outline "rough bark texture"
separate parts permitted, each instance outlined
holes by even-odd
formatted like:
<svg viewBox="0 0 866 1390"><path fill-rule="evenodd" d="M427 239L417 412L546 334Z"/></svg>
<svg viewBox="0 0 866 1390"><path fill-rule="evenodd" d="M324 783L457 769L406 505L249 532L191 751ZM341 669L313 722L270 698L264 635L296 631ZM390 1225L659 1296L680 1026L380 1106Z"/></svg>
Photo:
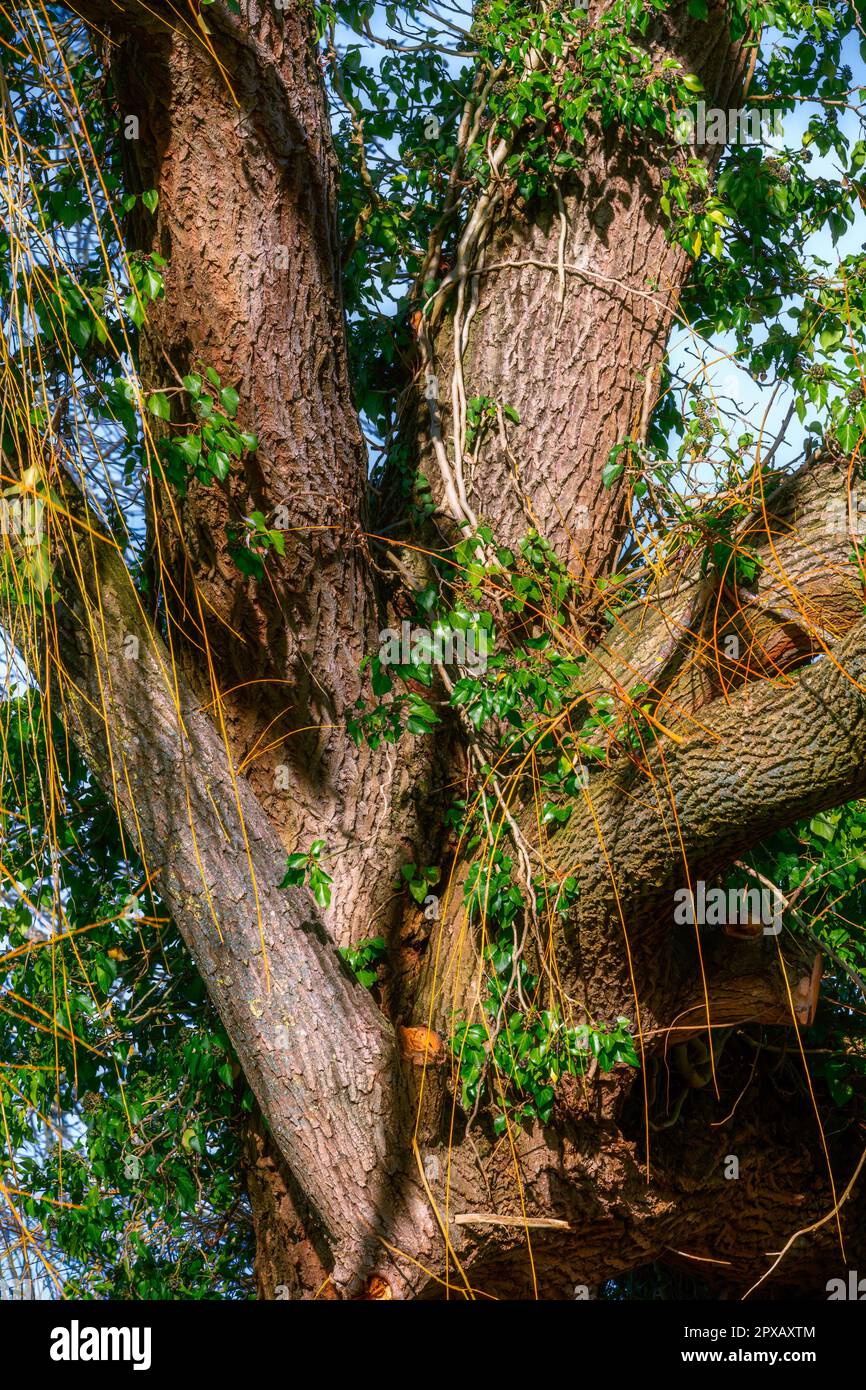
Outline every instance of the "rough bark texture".
<svg viewBox="0 0 866 1390"><path fill-rule="evenodd" d="M414 1242L416 1218L423 1229L431 1224L423 1208L403 1195L397 1176L404 1155L395 1140L408 1123L393 1031L338 955L306 889L279 889L283 858L278 837L246 781L233 767L222 733L197 704L157 635L149 628L113 541L92 535L61 558L60 585L75 597L55 610L55 641L47 676L87 762L117 805L133 851L158 875L158 891L178 923L276 1141L328 1238L335 1284L352 1288L379 1254L381 1233L399 1247Z"/></svg>
<svg viewBox="0 0 866 1390"><path fill-rule="evenodd" d="M246 1136L244 1158L247 1190L252 1211L256 1242L254 1271L257 1296L264 1300L295 1300L307 1293L327 1301L338 1297L331 1275L331 1259L326 1240L278 1149L272 1142L262 1121L258 1118L249 1125Z"/></svg>
<svg viewBox="0 0 866 1390"><path fill-rule="evenodd" d="M630 767L590 786L591 809L578 808L569 826L550 845L555 867L573 872L579 864L582 900L575 913L574 946L583 962L579 976L588 1008L596 1014L600 1002L590 976L602 977L605 1002L615 972L628 993L628 967L615 926L629 936L644 1025L652 1029L674 1021L663 1015L671 997L672 953L659 924L672 931L674 891L701 878L711 883L722 868L781 825L790 824L812 810L849 800L866 792L866 628L861 622L830 659L804 669L791 686L753 685L702 710L702 729L677 746L649 751L644 772ZM701 967L693 955L679 964L685 986ZM727 942L727 954L741 952L742 946ZM658 1014L657 991L666 1003Z"/></svg>
<svg viewBox="0 0 866 1390"><path fill-rule="evenodd" d="M584 672L585 684L606 693L623 693L645 680L659 699L658 712L667 725L685 733L698 725L694 712L708 702L762 676L778 676L797 667L847 633L862 613L862 582L857 568L850 563L852 541L857 533L862 481L852 478L849 464L822 456L779 485L737 529L736 541L761 562L754 584L737 584L732 564L720 581L701 576L699 552L653 585L645 598L616 612L609 634L598 644Z"/></svg>
<svg viewBox="0 0 866 1390"><path fill-rule="evenodd" d="M138 116L140 139L124 143L131 187L159 191L155 215L140 208L129 230L137 246L166 257L165 296L150 307L140 370L149 388L175 384L187 371L211 365L240 395L239 420L259 438L259 449L231 470L228 488L191 481L185 499L168 487L155 488L150 561L167 609L171 642L181 669L202 700L220 700L227 741L268 817L291 851L325 836L338 878L329 924L340 941L377 933L391 893L390 879L374 869L410 857L416 805L425 790L394 757L355 747L345 736L345 718L364 688L359 666L385 623L366 544L366 455L348 379L336 220L336 169L310 14L303 5L276 9L254 0L241 20L220 6L207 11L207 43L187 25L159 23L160 8L133 4L108 29L114 42L109 63L122 114ZM242 578L228 552L227 529L256 509L286 535L286 559L270 552L265 579ZM365 794L371 783L383 788L379 798Z"/></svg>
<svg viewBox="0 0 866 1390"><path fill-rule="evenodd" d="M143 366L151 386L204 360L241 392L243 420L262 441L226 493L194 484L182 505L156 490L154 535L172 655L143 616L115 547L75 528L57 574L63 589L49 672L77 741L111 795L197 963L280 1151L258 1124L248 1134L248 1181L259 1238L257 1277L262 1297L315 1295L327 1277L340 1294L383 1287L391 1297L483 1291L559 1297L655 1259L698 1263L719 1288L742 1290L794 1230L826 1215L833 1202L819 1141L795 1124L762 1053L748 1094L738 1101L757 1043L747 1025L805 1023L821 968L774 942L705 938L672 925L671 890L700 874L709 879L760 835L866 790L866 630L844 530L822 531L826 500L844 494L845 476L810 469L742 532L769 560L749 592L684 575L620 616L593 656L594 683L621 698L641 675L671 731L644 749L642 774L625 759L593 778L585 805L546 847L556 868L579 872L580 907L554 943L567 993L603 1022L639 1005L644 1068L561 1088L551 1126L512 1131L513 1150L482 1121L467 1134L439 1037L417 1042L432 1015L427 976L398 1035L339 961L333 943L397 929L404 906L393 903L395 869L438 833L428 814L442 747L401 758L355 752L339 727L361 687L357 668L379 625L380 599L364 547L364 458L347 377L334 228L334 175L324 102L305 8L272 14L255 0L240 19L209 6L210 37L163 22L161 7L86 3L116 46L111 62L121 108L142 122L134 161L141 187L159 189L157 216L136 228L139 242L167 256L166 295L149 320ZM503 208L487 247L465 362L467 387L519 408L520 487L542 532L597 572L619 538L621 502L599 484L609 447L641 422L686 264L657 223L658 169L644 152L613 133L589 136L586 170L566 198L565 298L558 302L556 270L504 267L510 258L558 263L558 216ZM252 509L288 508L288 556L264 584L240 580L225 553L224 526ZM742 64L718 23L690 27L678 9L654 44L683 55L721 106L737 91ZM325 836L339 866L335 912L323 924L306 892L278 890L285 847ZM527 512L508 481L514 465L492 440L467 478L478 509L509 539L526 531ZM816 1284L838 1268L831 1225L803 1244ZM462 924L453 910L426 949L455 969ZM746 1025L719 1053L715 1097L699 1035ZM469 998L478 956L469 941L447 1002ZM865 1212L852 1200L843 1218L862 1252ZM834 1151L844 1183L859 1158L849 1137ZM719 636L734 633L741 643L733 668L721 668ZM523 1229L521 1216L568 1222L568 1229ZM781 1274L805 1288L799 1248ZM725 1179L723 1160L738 1155L742 1181ZM433 1000L432 1025L446 1031L445 1004ZM284 764L291 776L278 795L273 773ZM138 638L138 659L124 659L129 635ZM790 578L805 596L790 612Z"/></svg>
<svg viewBox="0 0 866 1390"><path fill-rule="evenodd" d="M379 1241L420 1259L456 1288L526 1293L526 1241L531 1238L538 1292L560 1297L569 1280L589 1283L684 1248L683 1234L699 1235L708 1249L728 1248L723 1228L759 1229L771 1251L790 1233L790 1203L797 1196L803 1226L824 1216L832 1203L815 1151L785 1169L784 1195L768 1175L772 1138L792 1120L776 1114L772 1091L764 1084L759 1145L738 1125L735 1154L748 1157L757 1174L745 1218L742 1191L718 1175L723 1141L711 1142L699 1107L693 1107L687 1132L706 1167L685 1180L681 1172L683 1125L674 1152L661 1140L649 1189L641 1175L640 1086L628 1069L606 1081L564 1090L550 1130L514 1133L515 1155L482 1132L464 1144L454 1101L429 1111L419 1156L427 1187L413 1177L407 1109L398 1053L417 1053L417 1039L400 1049L366 993L343 973L302 892L274 895L279 842L243 779L232 775L221 736L171 673L164 647L148 629L112 542L92 540L67 556L57 577L85 597L57 609L57 642L63 665L51 673L72 730L98 776L116 796L131 840L151 867L161 863L160 890L178 920L272 1129L313 1213L305 1223L325 1237L335 1288L351 1291L367 1271L376 1272L392 1295L442 1291ZM865 761L861 683L866 675L866 640L861 622L833 656L803 670L790 688L761 683L708 710L705 733L662 752L689 857L732 853L747 840L749 819L759 832L863 788ZM662 904L676 878L679 850L663 832L665 805L632 799L626 816L615 770L592 794L606 843L614 848L620 899L635 930L633 958L646 1003L644 1023L659 1018L645 1053L647 1085L669 1051L695 1033L697 970L685 968L673 984L684 989L675 1017L666 1017L651 992L671 998L671 971L663 983L652 954L673 931ZM562 958L580 962L580 993L600 1011L620 1007L629 990L602 856L587 854L590 835L581 838L588 909L576 918L576 940ZM709 987L713 1027L755 1020L780 1023L785 993L795 994L796 973L780 988L768 983L763 947L736 943L720 950L718 988ZM263 1254L270 1278L291 1287L287 1268L318 1274L316 1259L291 1248L298 1210L292 1200L288 1226ZM527 1216L567 1221L580 1239L564 1243L561 1233L523 1231L514 1179L518 1171ZM273 1207L269 1242L286 1216L281 1175L259 1171L270 1192L253 1199ZM760 1274L763 1256L751 1240L726 1267L731 1283ZM809 1246L812 1272L834 1269L826 1231ZM258 886L262 936L249 908L252 874ZM862 1240L862 1210L850 1205L845 1224ZM553 853L568 858L576 832L570 827ZM182 784L186 797L154 797L153 790ZM262 938L271 964L271 991L263 978ZM126 659L130 636L138 638L138 659ZM800 1185L804 1170L811 1174L808 1198ZM836 738L821 737L829 716ZM710 1216L702 1183L714 1193ZM442 1094L443 1076L426 1078Z"/></svg>
<svg viewBox="0 0 866 1390"><path fill-rule="evenodd" d="M488 236L481 239L462 285L466 308L457 321L464 337L463 388L466 398L485 396L518 410L520 424L506 424L506 448L498 428L464 465L467 494L477 516L489 522L500 545L514 545L532 525L555 546L575 576L596 575L613 561L622 527L625 501L622 487L604 489L601 470L613 447L628 437L645 439L667 337L691 263L685 251L669 241L659 207L663 171L670 154L662 142L639 142L618 129L601 130L588 119L580 173L563 184L561 202L526 208L506 184ZM656 64L673 57L701 77L711 106L736 106L744 74L744 49L729 42L725 9L714 5L708 24L688 24L684 6L674 6L647 44ZM454 427L451 407L456 333L450 312L435 342L442 431L448 444ZM441 494L436 465L422 432L422 461L435 493ZM606 7L590 5L590 20ZM709 163L718 151L705 150Z"/></svg>
<svg viewBox="0 0 866 1390"><path fill-rule="evenodd" d="M122 116L135 115L140 137L124 144L130 187L160 194L154 216L140 207L128 230L136 246L166 258L165 297L150 307L142 354L141 376L153 390L209 365L241 395L240 421L260 438L258 451L232 470L227 490L191 480L187 498L157 486L152 499L150 569L166 606L172 650L185 677L203 702L218 701L227 746L289 852L324 837L336 888L326 923L340 944L391 930L398 864L412 858L432 772L428 758L409 766L391 754L356 748L344 735L346 716L363 690L360 665L385 623L365 540L366 456L348 380L336 218L336 171L310 13L304 6L276 8L253 0L241 20L219 5L202 14L206 37L158 6L131 5L99 15L111 37L109 64ZM286 560L270 553L265 580L240 580L225 531L256 509L286 536Z"/></svg>

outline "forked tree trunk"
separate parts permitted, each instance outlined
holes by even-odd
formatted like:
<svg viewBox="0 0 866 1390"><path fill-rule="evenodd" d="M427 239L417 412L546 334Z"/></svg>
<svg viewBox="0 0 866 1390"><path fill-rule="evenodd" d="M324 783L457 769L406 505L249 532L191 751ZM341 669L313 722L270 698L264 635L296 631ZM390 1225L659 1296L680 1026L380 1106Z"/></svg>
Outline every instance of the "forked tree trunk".
<svg viewBox="0 0 866 1390"><path fill-rule="evenodd" d="M393 887L399 865L443 844L432 789L447 749L420 744L410 758L355 751L342 726L362 686L359 667L387 613L367 547L363 445L348 382L335 232L335 178L325 105L306 6L278 12L255 0L236 18L220 5L206 7L206 33L164 17L160 6L81 4L116 46L110 60L120 111L140 119L131 177L160 193L157 211L134 228L138 243L167 257L165 300L151 309L141 364L151 390L205 363L241 394L241 419L261 440L224 492L193 483L184 502L155 486L152 540L180 679L136 603L117 556L105 542L66 557L54 674L86 758L119 805L132 845L147 861L201 971L280 1152L257 1123L249 1135L248 1174L259 1239L259 1293L313 1295L322 1288L406 1296L442 1289L565 1294L656 1258L708 1261L720 1287L759 1275L792 1228L790 1201L806 1190L795 1223L821 1219L832 1200L815 1140L781 1169L791 1125L770 1084L759 1081L739 1112L740 1186L723 1176L731 1134L706 1128L712 1088L697 1085L687 1045L711 1018L720 1024L804 1021L798 989L813 965L758 944L720 942L703 963L671 927L669 897L687 862L713 873L762 833L864 790L866 644L842 543L829 545L812 613L768 626L733 597L726 612L756 660L729 677L732 688L838 641L837 660L816 663L779 686L727 690L704 619L717 594L673 595L681 616L673 633L628 617L592 659L619 697L642 671L676 737L647 752L649 783L615 769L593 784L593 802L549 848L562 871L581 862L581 905L555 945L566 988L601 1020L641 1010L643 1069L562 1089L547 1133L514 1131L514 1147L463 1131L437 1038L428 1051L389 1024L340 964L333 943L399 931L404 908ZM586 167L557 205L529 214L505 197L464 286L472 312L463 370L465 390L516 407L522 420L505 441L494 431L463 479L474 511L512 541L533 521L581 574L609 565L622 529L622 497L601 487L600 470L613 443L644 430L672 313L689 266L659 225L660 159L616 133L589 132ZM726 107L740 88L743 55L728 44L721 14L699 26L677 7L652 43L701 73L711 98ZM283 520L288 552L261 583L240 579L228 556L224 530L255 508ZM319 837L327 839L337 870L334 908L323 921L304 892L278 890L283 852ZM667 1084L675 1045L678 1082L696 1093L677 1126L661 1131L647 1160L644 1106ZM400 1025L447 1027L427 974ZM454 370L447 318L433 336L440 381ZM808 1249L816 1270L833 1267L832 1232L823 1227ZM446 964L460 928L454 909L436 930ZM745 1064L741 1042L725 1082L732 1100ZM471 944L455 994L468 997L475 957ZM124 664L120 652L127 634L139 637L140 660ZM816 524L820 509L805 477L798 485ZM864 1213L849 1202L845 1215L860 1239Z"/></svg>

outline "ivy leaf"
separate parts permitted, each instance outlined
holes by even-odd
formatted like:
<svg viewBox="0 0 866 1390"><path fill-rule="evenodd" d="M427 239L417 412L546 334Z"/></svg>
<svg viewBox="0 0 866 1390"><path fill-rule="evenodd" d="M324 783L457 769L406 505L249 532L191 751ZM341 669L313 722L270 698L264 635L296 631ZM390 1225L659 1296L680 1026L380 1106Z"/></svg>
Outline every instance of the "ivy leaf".
<svg viewBox="0 0 866 1390"><path fill-rule="evenodd" d="M238 407L240 398L238 393L234 388L228 387L220 390L220 402L227 415L232 419L235 415Z"/></svg>
<svg viewBox="0 0 866 1390"><path fill-rule="evenodd" d="M220 482L224 482L230 472L231 462L228 454L219 449L215 449L208 455L207 466L212 475Z"/></svg>
<svg viewBox="0 0 866 1390"><path fill-rule="evenodd" d="M124 299L123 304L126 313L135 326L140 329L143 327L145 320L145 312L139 296L133 291Z"/></svg>

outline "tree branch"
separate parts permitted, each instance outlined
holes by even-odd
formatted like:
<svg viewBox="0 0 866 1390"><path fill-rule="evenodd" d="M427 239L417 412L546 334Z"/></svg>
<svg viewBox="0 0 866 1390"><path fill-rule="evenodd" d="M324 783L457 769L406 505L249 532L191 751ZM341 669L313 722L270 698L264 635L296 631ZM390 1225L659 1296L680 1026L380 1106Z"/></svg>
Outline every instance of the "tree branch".
<svg viewBox="0 0 866 1390"><path fill-rule="evenodd" d="M118 808L131 850L158 874L159 893L181 930L269 1125L293 1173L326 1230L335 1260L333 1278L338 1287L352 1284L382 1253L380 1234L397 1246L429 1243L431 1227L421 1204L411 1208L395 1179L405 1147L405 1108L392 1030L337 955L306 889L279 889L284 849L248 785L233 767L220 732L198 706L161 641L148 625L115 544L92 527L74 527L54 573L61 595L46 656L45 681L95 776Z"/></svg>
<svg viewBox="0 0 866 1390"><path fill-rule="evenodd" d="M762 681L702 709L699 729L676 746L664 738L647 750L645 770L628 763L590 782L588 801L551 843L555 866L565 873L582 861L581 883L587 885L591 914L610 913L614 895L619 901L613 913L640 922L674 887L687 884L691 873L716 870L763 837L809 813L862 795L866 789L866 621L862 620L831 652L780 684Z"/></svg>

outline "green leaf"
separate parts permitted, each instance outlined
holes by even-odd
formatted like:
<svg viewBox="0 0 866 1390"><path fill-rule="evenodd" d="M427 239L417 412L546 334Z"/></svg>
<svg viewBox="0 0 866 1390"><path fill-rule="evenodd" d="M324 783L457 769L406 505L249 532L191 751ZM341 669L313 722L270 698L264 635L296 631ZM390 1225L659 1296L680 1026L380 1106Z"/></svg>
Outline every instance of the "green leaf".
<svg viewBox="0 0 866 1390"><path fill-rule="evenodd" d="M228 387L220 390L220 401L224 410L229 416L233 418L237 410L240 398L237 392L234 388Z"/></svg>
<svg viewBox="0 0 866 1390"><path fill-rule="evenodd" d="M139 330L143 325L145 321L145 314L143 306L137 294L133 291L124 299L123 304L126 314Z"/></svg>
<svg viewBox="0 0 866 1390"><path fill-rule="evenodd" d="M311 868L310 877L310 885L317 903L321 908L326 908L330 905L332 897L332 878L319 865L315 865Z"/></svg>
<svg viewBox="0 0 866 1390"><path fill-rule="evenodd" d="M209 471L221 482L225 481L230 471L231 463L229 456L223 451L218 449L210 452L207 459L207 466Z"/></svg>
<svg viewBox="0 0 866 1390"><path fill-rule="evenodd" d="M812 833L821 839L828 842L832 841L836 834L837 826L831 822L825 814L820 814L810 820L809 827Z"/></svg>

